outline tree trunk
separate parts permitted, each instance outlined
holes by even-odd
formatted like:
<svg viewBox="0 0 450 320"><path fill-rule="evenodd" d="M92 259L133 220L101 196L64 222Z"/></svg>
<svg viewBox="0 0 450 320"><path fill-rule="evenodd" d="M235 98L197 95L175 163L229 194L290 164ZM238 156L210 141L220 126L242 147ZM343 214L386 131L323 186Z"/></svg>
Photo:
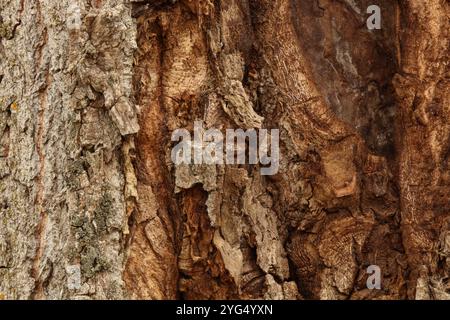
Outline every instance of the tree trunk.
<svg viewBox="0 0 450 320"><path fill-rule="evenodd" d="M252 299L450 299L450 137L448 1L440 0L376 0L381 9L382 29L368 30L366 10L373 2L365 0L57 0L0 0L0 296L9 299ZM202 120L205 128L280 129L280 160L278 174L261 176L260 165L175 165L171 160L172 132L180 127L193 131L195 120ZM381 290L367 288L368 266L380 266Z"/></svg>

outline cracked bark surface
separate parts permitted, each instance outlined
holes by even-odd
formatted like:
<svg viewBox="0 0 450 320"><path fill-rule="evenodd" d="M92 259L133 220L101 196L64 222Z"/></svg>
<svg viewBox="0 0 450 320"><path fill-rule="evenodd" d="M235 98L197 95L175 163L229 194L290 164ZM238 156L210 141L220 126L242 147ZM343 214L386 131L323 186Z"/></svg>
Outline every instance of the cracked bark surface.
<svg viewBox="0 0 450 320"><path fill-rule="evenodd" d="M446 0L376 0L382 11L382 29L369 31L366 26L366 8L373 3L365 0L181 0L177 1L115 0L0 0L0 295L8 299L433 299L450 299L450 203L449 12ZM179 128L193 130L194 120L203 120L205 128L257 128L280 129L280 171L274 176L261 176L259 165L208 165L176 166L170 160L172 130ZM368 265L380 266L382 290L368 290L366 284ZM77 289L68 286L71 266L79 266L82 281ZM75 3L81 10L80 27L67 25L73 18L67 8Z"/></svg>

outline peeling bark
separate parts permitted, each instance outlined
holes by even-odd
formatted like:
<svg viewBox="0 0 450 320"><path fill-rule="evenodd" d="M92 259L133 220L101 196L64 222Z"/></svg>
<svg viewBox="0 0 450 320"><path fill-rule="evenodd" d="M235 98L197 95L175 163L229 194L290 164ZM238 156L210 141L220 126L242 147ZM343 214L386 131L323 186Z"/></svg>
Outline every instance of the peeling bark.
<svg viewBox="0 0 450 320"><path fill-rule="evenodd" d="M0 296L13 299L449 299L450 215L450 124L448 66L448 3L441 0L378 0L382 13L382 30L367 30L366 10L372 1L239 0L91 0L0 0ZM281 158L278 174L262 177L259 165L174 165L171 160L172 131L181 127L193 132L195 120L202 120L206 129L279 129ZM382 290L370 290L366 285L368 265L380 266ZM75 4L80 12L80 23L68 8Z"/></svg>

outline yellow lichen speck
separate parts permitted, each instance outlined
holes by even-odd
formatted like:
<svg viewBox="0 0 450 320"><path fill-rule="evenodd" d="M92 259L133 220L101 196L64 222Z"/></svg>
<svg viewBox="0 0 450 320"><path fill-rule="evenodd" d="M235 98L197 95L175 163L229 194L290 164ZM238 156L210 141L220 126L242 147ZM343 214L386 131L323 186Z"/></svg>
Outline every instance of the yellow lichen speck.
<svg viewBox="0 0 450 320"><path fill-rule="evenodd" d="M16 102L13 102L10 107L12 111L18 111L18 107Z"/></svg>

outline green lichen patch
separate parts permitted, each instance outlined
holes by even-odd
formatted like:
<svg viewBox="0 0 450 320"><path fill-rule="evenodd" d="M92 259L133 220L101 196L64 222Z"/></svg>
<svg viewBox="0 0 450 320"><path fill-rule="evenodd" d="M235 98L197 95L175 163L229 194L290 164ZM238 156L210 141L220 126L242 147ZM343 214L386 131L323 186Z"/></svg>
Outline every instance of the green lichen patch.
<svg viewBox="0 0 450 320"><path fill-rule="evenodd" d="M81 267L82 275L87 278L92 278L96 273L108 270L109 264L101 257L99 249L93 246L87 246L82 250L81 255L80 263Z"/></svg>
<svg viewBox="0 0 450 320"><path fill-rule="evenodd" d="M0 38L4 38L9 40L13 38L14 34L14 27L12 24L6 23L1 23L0 26Z"/></svg>
<svg viewBox="0 0 450 320"><path fill-rule="evenodd" d="M94 214L94 219L96 226L98 232L103 233L107 231L108 227L108 217L110 216L112 209L112 202L113 202L111 197L108 193L104 193L100 202L99 206L95 209Z"/></svg>
<svg viewBox="0 0 450 320"><path fill-rule="evenodd" d="M82 158L74 161L68 166L68 168L66 176L66 182L69 187L73 190L78 190L82 187L81 186L80 176L84 174L87 163L86 159Z"/></svg>

